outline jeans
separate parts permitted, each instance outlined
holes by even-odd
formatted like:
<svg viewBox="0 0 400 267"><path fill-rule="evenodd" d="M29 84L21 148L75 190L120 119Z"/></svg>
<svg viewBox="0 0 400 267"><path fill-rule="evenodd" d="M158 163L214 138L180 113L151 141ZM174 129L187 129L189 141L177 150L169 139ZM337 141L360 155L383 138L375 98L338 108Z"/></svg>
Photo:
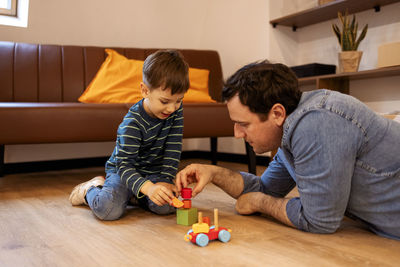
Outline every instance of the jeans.
<svg viewBox="0 0 400 267"><path fill-rule="evenodd" d="M130 200L133 196L133 193L122 183L119 175L114 173L107 173L106 179L104 185L101 187L93 187L88 190L86 196L87 203L95 215L102 220L117 220L123 215ZM162 206L157 205L146 196L145 196L139 200L140 206L156 214L163 215L169 214L175 212L175 208L167 204Z"/></svg>

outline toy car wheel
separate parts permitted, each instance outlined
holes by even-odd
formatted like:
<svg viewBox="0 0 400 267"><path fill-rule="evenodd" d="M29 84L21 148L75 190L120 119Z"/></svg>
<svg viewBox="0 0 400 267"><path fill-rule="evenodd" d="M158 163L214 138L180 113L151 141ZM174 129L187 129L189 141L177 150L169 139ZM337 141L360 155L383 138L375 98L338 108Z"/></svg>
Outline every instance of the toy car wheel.
<svg viewBox="0 0 400 267"><path fill-rule="evenodd" d="M218 235L218 239L223 242L228 242L230 240L231 236L230 232L229 232L225 230L221 230Z"/></svg>
<svg viewBox="0 0 400 267"><path fill-rule="evenodd" d="M187 233L184 237L184 240L188 242L192 239L192 236L188 234Z"/></svg>
<svg viewBox="0 0 400 267"><path fill-rule="evenodd" d="M202 247L206 246L208 244L209 240L208 236L204 234L200 233L202 234L198 234L196 238L196 244Z"/></svg>

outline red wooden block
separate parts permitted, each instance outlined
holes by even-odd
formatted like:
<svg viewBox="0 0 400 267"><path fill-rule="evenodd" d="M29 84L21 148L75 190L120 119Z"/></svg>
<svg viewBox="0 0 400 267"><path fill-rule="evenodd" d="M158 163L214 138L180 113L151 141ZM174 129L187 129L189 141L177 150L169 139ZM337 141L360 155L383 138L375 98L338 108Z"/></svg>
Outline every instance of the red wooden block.
<svg viewBox="0 0 400 267"><path fill-rule="evenodd" d="M208 217L202 217L202 218L203 223L207 223L210 227L210 218Z"/></svg>
<svg viewBox="0 0 400 267"><path fill-rule="evenodd" d="M181 195L183 199L191 199L192 197L192 189L190 188L183 188L181 192Z"/></svg>
<svg viewBox="0 0 400 267"><path fill-rule="evenodd" d="M192 203L190 199L185 199L182 201L184 205L183 206L184 209L190 209L191 207L191 205Z"/></svg>

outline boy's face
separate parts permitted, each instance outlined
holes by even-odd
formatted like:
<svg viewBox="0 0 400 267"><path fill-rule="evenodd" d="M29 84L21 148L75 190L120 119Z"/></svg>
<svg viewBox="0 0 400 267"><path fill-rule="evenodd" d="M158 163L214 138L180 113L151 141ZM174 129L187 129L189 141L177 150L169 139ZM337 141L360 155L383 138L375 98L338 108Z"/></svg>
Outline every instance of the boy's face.
<svg viewBox="0 0 400 267"><path fill-rule="evenodd" d="M179 93L171 95L170 87L162 91L161 87L150 90L144 83L141 83L141 87L142 95L144 99L144 108L147 113L152 117L161 119L165 119L167 118L180 107L185 93Z"/></svg>

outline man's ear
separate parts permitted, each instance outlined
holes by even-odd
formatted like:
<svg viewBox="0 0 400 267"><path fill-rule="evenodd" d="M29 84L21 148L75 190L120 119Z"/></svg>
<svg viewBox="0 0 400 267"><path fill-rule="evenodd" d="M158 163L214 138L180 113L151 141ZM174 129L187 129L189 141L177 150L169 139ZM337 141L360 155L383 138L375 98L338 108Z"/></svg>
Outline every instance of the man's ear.
<svg viewBox="0 0 400 267"><path fill-rule="evenodd" d="M142 97L145 98L148 96L149 92L149 90L147 86L142 82L140 82L140 86Z"/></svg>
<svg viewBox="0 0 400 267"><path fill-rule="evenodd" d="M279 127L282 126L286 118L286 112L285 108L282 104L278 103L277 103L273 105L271 109L271 114L272 118L276 123Z"/></svg>

